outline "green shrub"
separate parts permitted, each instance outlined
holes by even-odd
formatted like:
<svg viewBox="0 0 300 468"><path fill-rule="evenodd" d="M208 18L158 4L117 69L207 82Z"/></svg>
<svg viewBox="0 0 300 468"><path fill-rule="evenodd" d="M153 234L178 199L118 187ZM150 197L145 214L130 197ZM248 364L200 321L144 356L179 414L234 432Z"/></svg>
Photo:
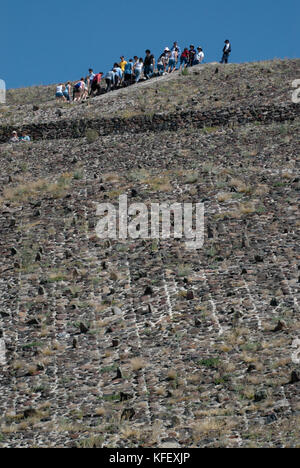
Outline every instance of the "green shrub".
<svg viewBox="0 0 300 468"><path fill-rule="evenodd" d="M206 358L208 359L203 359L197 362L197 364L205 367L210 368L216 369L219 367L220 361L218 358Z"/></svg>

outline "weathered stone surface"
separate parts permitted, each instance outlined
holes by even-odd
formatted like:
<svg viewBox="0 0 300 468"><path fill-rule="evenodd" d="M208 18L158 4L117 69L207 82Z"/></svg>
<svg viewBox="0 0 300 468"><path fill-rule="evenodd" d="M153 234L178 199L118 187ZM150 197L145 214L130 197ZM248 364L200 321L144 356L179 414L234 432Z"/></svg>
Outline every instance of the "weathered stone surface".
<svg viewBox="0 0 300 468"><path fill-rule="evenodd" d="M30 124L38 139L28 145L0 145L0 297L0 437L0 447L71 447L76 446L169 447L294 447L299 446L299 381L297 344L299 325L299 272L300 268L299 235L299 111L290 104L288 80L299 70L298 60L230 67L210 66L189 77L174 76L97 98L90 103L62 110L62 118L55 115L57 103L45 102L33 113L31 101L28 119L26 106L15 110L17 128ZM133 203L203 202L205 206L205 241L202 249L189 252L183 239L128 240L98 239L95 230L98 219L96 205L105 201L117 207L119 195L125 192ZM147 96L151 115L124 113L137 106L139 92ZM90 144L83 135L86 126L102 126L103 135ZM176 92L182 93L182 86L193 91L186 102L179 104ZM181 85L171 89L174 103L161 88L163 83ZM152 95L152 86L164 103L164 110ZM3 117L2 128L11 126Z"/></svg>

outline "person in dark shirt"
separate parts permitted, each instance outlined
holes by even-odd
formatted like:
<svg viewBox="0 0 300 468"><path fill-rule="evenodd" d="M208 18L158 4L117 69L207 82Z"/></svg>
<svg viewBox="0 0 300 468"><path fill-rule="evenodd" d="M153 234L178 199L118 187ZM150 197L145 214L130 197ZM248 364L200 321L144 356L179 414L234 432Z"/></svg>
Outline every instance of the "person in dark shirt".
<svg viewBox="0 0 300 468"><path fill-rule="evenodd" d="M155 60L154 55L152 55L150 50L146 50L146 56L144 60L144 77L145 75L146 79L150 79L153 76L155 64Z"/></svg>
<svg viewBox="0 0 300 468"><path fill-rule="evenodd" d="M225 45L223 49L223 55L220 63L223 64L223 63L227 64L228 63L228 59L231 52L231 45L229 40L225 40Z"/></svg>
<svg viewBox="0 0 300 468"><path fill-rule="evenodd" d="M196 51L194 45L190 45L189 56L189 66L191 67L193 66L196 54Z"/></svg>

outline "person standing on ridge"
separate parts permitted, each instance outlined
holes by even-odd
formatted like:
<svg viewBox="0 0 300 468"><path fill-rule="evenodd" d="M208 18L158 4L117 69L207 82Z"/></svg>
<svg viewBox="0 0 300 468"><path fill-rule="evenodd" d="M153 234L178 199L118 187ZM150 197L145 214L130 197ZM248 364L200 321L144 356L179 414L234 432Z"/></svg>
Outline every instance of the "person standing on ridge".
<svg viewBox="0 0 300 468"><path fill-rule="evenodd" d="M134 76L135 83L138 83L140 79L144 65L143 60L143 58L140 58L138 62L134 65Z"/></svg>
<svg viewBox="0 0 300 468"><path fill-rule="evenodd" d="M150 50L147 49L146 52L146 56L144 60L144 75L146 79L150 79L153 76L155 64L155 60L154 55L152 55Z"/></svg>
<svg viewBox="0 0 300 468"><path fill-rule="evenodd" d="M133 60L134 59L133 63L134 63L133 67L134 69L136 65L139 61L139 57L138 56L134 56Z"/></svg>
<svg viewBox="0 0 300 468"><path fill-rule="evenodd" d="M127 63L127 62L124 57L125 56L122 56L120 57L121 61L119 64L119 66L122 70L123 74L125 73L125 67Z"/></svg>
<svg viewBox="0 0 300 468"><path fill-rule="evenodd" d="M118 63L116 63L114 64L115 74L115 89L117 89L122 84L123 80L123 73L122 69Z"/></svg>
<svg viewBox="0 0 300 468"><path fill-rule="evenodd" d="M179 46L177 41L176 40L173 44L173 48L172 46L171 51L173 51L177 49L178 54L179 58L181 56L181 52L182 52L180 47Z"/></svg>
<svg viewBox="0 0 300 468"><path fill-rule="evenodd" d="M133 59L130 59L128 63L126 63L124 70L124 82L126 86L131 85L133 81L133 69L134 65L133 63Z"/></svg>
<svg viewBox="0 0 300 468"><path fill-rule="evenodd" d="M204 56L203 49L200 47L197 48L197 53L196 53L194 61L194 65L198 65L201 64L204 58Z"/></svg>
<svg viewBox="0 0 300 468"><path fill-rule="evenodd" d="M168 69L168 73L171 73L176 70L176 66L178 59L178 49L176 48L169 52L169 60Z"/></svg>
<svg viewBox="0 0 300 468"><path fill-rule="evenodd" d="M177 67L177 64L181 55L182 52L180 47L179 46L177 41L176 40L173 44L173 46L171 50L172 53L175 50L177 50L177 54L176 65Z"/></svg>
<svg viewBox="0 0 300 468"><path fill-rule="evenodd" d="M229 40L225 40L225 45L223 49L223 54L222 59L220 63L223 64L223 63L227 64L228 63L228 59L231 52L231 44Z"/></svg>
<svg viewBox="0 0 300 468"><path fill-rule="evenodd" d="M184 65L184 69L188 66L189 60L189 52L188 48L185 48L180 57L180 69L179 67L180 71Z"/></svg>
<svg viewBox="0 0 300 468"><path fill-rule="evenodd" d="M162 76L164 72L164 65L162 57L165 54L161 54L158 59L157 64L157 68L159 76Z"/></svg>
<svg viewBox="0 0 300 468"><path fill-rule="evenodd" d="M169 61L171 52L169 48L167 46L164 50L164 53L162 55L162 59L164 67L164 73L167 73L167 70L169 66Z"/></svg>
<svg viewBox="0 0 300 468"><path fill-rule="evenodd" d="M93 69L90 68L89 71L89 93L91 90L91 86L95 76L95 72L94 74Z"/></svg>
<svg viewBox="0 0 300 468"><path fill-rule="evenodd" d="M194 60L196 55L196 51L194 45L190 45L189 56L189 66L192 67L194 63Z"/></svg>

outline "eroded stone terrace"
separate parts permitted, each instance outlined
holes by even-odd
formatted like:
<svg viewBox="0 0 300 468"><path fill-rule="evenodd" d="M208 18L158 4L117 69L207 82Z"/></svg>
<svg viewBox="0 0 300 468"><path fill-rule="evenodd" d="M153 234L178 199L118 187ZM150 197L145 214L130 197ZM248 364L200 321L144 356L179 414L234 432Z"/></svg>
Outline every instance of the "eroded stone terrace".
<svg viewBox="0 0 300 468"><path fill-rule="evenodd" d="M260 447L299 447L299 383L290 384L292 371L299 374L299 366L292 362L293 342L299 335L299 279L300 275L299 226L299 120L289 124L249 125L232 129L213 129L104 137L88 144L86 140L39 142L20 147L1 146L1 293L0 326L5 344L0 357L0 445L4 447L87 447L91 446L126 447ZM205 203L206 231L204 249L196 252L186 250L184 241L100 241L95 234L97 202L118 201L118 195L127 193L131 202L180 201ZM280 320L284 324L282 329L274 332Z"/></svg>
<svg viewBox="0 0 300 468"><path fill-rule="evenodd" d="M209 63L196 66L188 70L188 75L183 75L178 71L167 76L160 77L103 95L79 105L60 104L55 101L55 93L56 85L11 90L7 92L7 107L0 108L1 125L14 126L37 124L44 122L75 121L81 119L90 119L118 117L127 118L138 115L149 115L157 113L168 114L178 111L203 111L229 107L242 108L250 104L257 106L290 102L293 90L292 82L299 77L300 67L300 59L286 60L272 60L253 63L233 64L222 66L218 63Z"/></svg>

